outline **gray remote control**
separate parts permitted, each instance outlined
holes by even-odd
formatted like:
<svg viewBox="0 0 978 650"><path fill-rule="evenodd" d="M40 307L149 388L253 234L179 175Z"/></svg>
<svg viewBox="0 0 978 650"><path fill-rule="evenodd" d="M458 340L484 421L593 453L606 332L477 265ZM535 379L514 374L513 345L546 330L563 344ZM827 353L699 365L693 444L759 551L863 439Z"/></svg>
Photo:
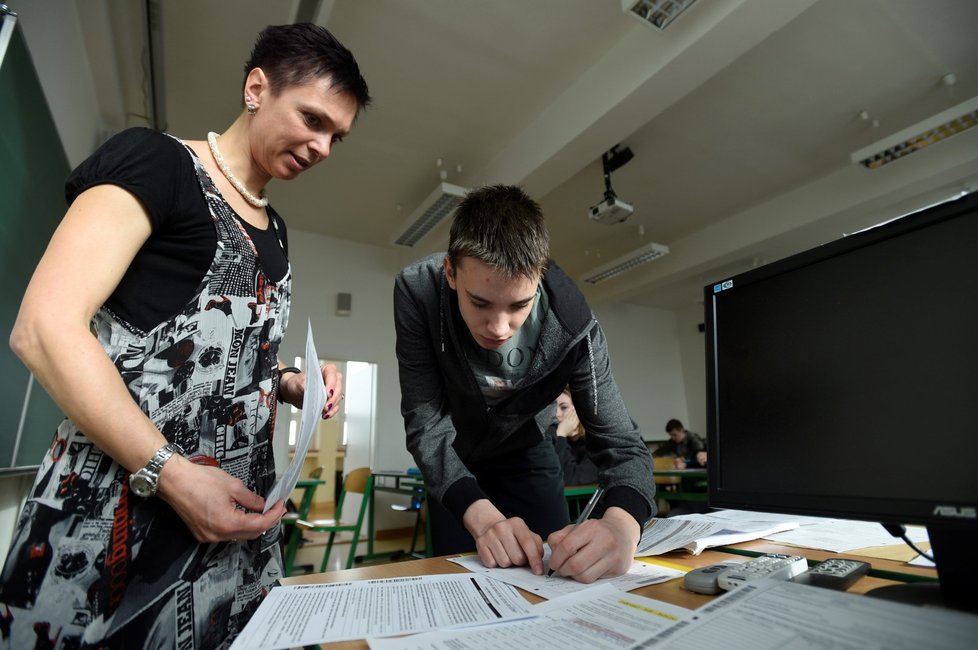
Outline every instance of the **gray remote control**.
<svg viewBox="0 0 978 650"><path fill-rule="evenodd" d="M686 573L684 580L684 587L688 590L697 593L712 595L720 593L721 589L718 585L718 575L725 570L743 562L737 560L730 560L707 566L697 568Z"/></svg>
<svg viewBox="0 0 978 650"><path fill-rule="evenodd" d="M758 557L739 565L727 569L721 572L718 577L718 586L724 590L731 590L751 580L765 578L787 580L806 571L808 567L807 560L801 556L774 553L770 553Z"/></svg>
<svg viewBox="0 0 978 650"><path fill-rule="evenodd" d="M871 568L869 563L860 561L840 558L831 558L821 562L806 572L792 578L793 582L829 588L839 590L845 590L860 578L868 573Z"/></svg>

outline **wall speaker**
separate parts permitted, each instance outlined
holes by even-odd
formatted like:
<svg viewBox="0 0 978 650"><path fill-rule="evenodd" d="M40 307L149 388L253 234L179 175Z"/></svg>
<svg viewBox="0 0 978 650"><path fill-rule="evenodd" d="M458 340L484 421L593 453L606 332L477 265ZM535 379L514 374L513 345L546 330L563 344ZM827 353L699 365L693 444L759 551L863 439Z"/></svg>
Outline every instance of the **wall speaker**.
<svg viewBox="0 0 978 650"><path fill-rule="evenodd" d="M336 316L350 316L352 311L352 293L338 293L337 298Z"/></svg>

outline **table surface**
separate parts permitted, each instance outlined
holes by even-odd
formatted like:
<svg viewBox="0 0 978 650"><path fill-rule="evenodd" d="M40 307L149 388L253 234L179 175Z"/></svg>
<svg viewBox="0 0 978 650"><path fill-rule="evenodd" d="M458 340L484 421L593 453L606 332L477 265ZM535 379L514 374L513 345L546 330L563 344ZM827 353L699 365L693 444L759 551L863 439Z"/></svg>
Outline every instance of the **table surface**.
<svg viewBox="0 0 978 650"><path fill-rule="evenodd" d="M870 562L875 570L889 571L926 578L936 578L936 571L930 568L909 566L901 562L781 545L761 540L755 540L726 548L708 549L696 557L685 551L676 551L648 558L654 562L661 562L675 567L691 569L739 557L743 554L781 553L804 556L813 562L832 557L846 557ZM317 584L395 577L403 577L468 572L462 567L449 561L447 556L438 557L286 578L280 582L284 585ZM631 592L694 610L716 597L699 594L684 589L682 578L644 587ZM862 593L881 586L897 583L893 580L865 575L847 590L851 593ZM330 650L361 650L369 647L364 640L322 644ZM532 603L540 602L543 598L521 590L521 594Z"/></svg>

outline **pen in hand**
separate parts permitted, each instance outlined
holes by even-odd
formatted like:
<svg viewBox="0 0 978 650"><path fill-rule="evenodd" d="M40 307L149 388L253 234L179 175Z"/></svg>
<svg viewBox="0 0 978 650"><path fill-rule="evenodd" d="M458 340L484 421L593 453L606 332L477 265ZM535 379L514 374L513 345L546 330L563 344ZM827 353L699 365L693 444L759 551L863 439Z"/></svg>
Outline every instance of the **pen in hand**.
<svg viewBox="0 0 978 650"><path fill-rule="evenodd" d="M599 486L593 494L582 512L574 523L574 527L583 523L589 517L600 498L603 494L604 488ZM547 577L552 577L555 571L551 568L548 572Z"/></svg>

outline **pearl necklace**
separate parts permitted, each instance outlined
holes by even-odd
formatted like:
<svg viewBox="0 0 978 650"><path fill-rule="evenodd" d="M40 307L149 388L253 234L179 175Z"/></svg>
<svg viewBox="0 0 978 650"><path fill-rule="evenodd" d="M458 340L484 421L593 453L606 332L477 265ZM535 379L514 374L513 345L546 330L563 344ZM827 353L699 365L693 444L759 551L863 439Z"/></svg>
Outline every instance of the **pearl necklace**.
<svg viewBox="0 0 978 650"><path fill-rule="evenodd" d="M265 208L268 204L268 199L263 196L258 197L251 193L232 171L226 162L218 146L217 138L218 134L214 132L209 132L207 138L210 150L218 166L226 178L248 203L257 208Z"/></svg>

